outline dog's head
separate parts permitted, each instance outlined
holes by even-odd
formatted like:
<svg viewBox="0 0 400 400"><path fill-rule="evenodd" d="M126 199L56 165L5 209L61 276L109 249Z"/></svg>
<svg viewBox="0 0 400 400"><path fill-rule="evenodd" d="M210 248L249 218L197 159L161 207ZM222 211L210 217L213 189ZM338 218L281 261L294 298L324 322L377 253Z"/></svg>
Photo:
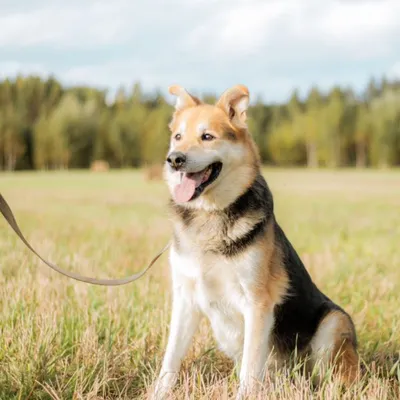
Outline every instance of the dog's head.
<svg viewBox="0 0 400 400"><path fill-rule="evenodd" d="M179 86L173 86L169 88L170 93L177 97L174 114L170 124L171 136L170 146L165 165L165 176L174 201L186 207L202 208L210 210L215 209L223 209L229 205L251 185L257 173L259 161L257 150L247 128L246 115L249 99L248 89L242 85L237 85L223 93L215 105L204 104L197 98L191 95L183 88Z"/></svg>

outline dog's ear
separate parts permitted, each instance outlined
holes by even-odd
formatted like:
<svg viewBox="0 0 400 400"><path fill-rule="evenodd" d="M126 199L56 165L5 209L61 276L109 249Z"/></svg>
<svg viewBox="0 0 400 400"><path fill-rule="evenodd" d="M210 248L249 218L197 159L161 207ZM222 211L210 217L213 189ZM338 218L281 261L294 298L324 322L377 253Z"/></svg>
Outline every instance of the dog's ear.
<svg viewBox="0 0 400 400"><path fill-rule="evenodd" d="M247 87L243 85L237 85L229 89L224 92L218 101L216 105L224 110L227 114L230 120L234 123L244 124L247 118L247 112L249 101L249 91Z"/></svg>
<svg viewBox="0 0 400 400"><path fill-rule="evenodd" d="M197 105L201 104L201 102L197 97L193 96L187 92L184 88L178 85L173 85L169 87L169 93L178 97L177 98L175 105L175 109L178 111L182 110L189 107L193 107Z"/></svg>

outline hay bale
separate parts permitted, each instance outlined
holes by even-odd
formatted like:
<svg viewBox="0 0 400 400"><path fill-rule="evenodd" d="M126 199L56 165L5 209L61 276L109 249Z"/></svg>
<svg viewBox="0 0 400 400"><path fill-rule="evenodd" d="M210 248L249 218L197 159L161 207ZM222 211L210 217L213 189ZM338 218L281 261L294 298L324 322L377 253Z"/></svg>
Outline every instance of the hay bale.
<svg viewBox="0 0 400 400"><path fill-rule="evenodd" d="M96 160L91 163L90 170L94 172L104 172L108 171L110 167L108 162L103 160Z"/></svg>
<svg viewBox="0 0 400 400"><path fill-rule="evenodd" d="M145 168L145 174L146 180L161 180L163 177L163 166L160 164L152 164L154 165L150 165Z"/></svg>

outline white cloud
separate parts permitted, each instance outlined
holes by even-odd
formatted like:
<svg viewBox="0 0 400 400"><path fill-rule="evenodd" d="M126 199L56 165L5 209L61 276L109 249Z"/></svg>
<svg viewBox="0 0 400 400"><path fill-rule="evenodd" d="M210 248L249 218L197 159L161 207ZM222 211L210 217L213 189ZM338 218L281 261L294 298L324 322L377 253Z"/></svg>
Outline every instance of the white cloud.
<svg viewBox="0 0 400 400"><path fill-rule="evenodd" d="M44 65L40 64L31 63L25 64L15 61L5 61L0 63L0 78L3 79L17 76L18 75L23 75L34 74L42 77L47 76L49 72Z"/></svg>
<svg viewBox="0 0 400 400"><path fill-rule="evenodd" d="M274 40L273 34L276 27L276 22L288 10L289 3L284 1L259 2L259 1L250 0L247 2L238 1L236 6L227 8L221 7L217 9L208 21L204 21L189 34L186 43L188 47L193 46L206 47L216 54L225 55L244 55L255 53L263 46L267 45L270 41ZM296 4L292 2L291 3L297 8Z"/></svg>
<svg viewBox="0 0 400 400"><path fill-rule="evenodd" d="M50 3L41 5L42 7L34 10L24 11L15 10L0 16L0 24L2 33L0 37L0 46L27 47L37 45L51 45L59 47L74 47L78 48L92 46L111 45L131 39L135 33L135 22L134 15L128 13L135 10L127 1L108 2L102 1L80 3L65 3L56 7Z"/></svg>
<svg viewBox="0 0 400 400"><path fill-rule="evenodd" d="M144 2L124 0L107 1L101 0L72 1L68 2L39 0L25 1L7 5L0 17L1 34L0 46L18 46L47 45L73 47L77 48L124 43L144 37L141 32L149 34L152 29L169 30L187 21L189 27L180 33L182 38L187 37L187 45L202 48L206 53L210 50L219 55L242 55L255 54L262 49L275 51L282 46L309 48L337 48L352 56L366 56L389 51L400 32L398 17L400 13L400 2L396 0L364 0L360 1L320 0L240 0L222 1L208 0L188 2L180 0L166 4L156 0Z"/></svg>
<svg viewBox="0 0 400 400"><path fill-rule="evenodd" d="M114 89L121 86L129 86L138 80L144 88L150 90L157 88L164 90L170 85L176 82L183 84L189 84L195 82L195 76L188 71L183 71L175 76L170 68L161 68L156 64L145 61L141 61L136 59L129 58L119 61L112 61L96 65L84 65L75 67L62 71L58 76L66 83L73 85L86 84L97 86L106 83L105 85Z"/></svg>
<svg viewBox="0 0 400 400"><path fill-rule="evenodd" d="M382 1L350 2L335 2L331 1L331 6L317 24L317 33L319 32L333 45L337 48L344 49L350 56L363 58L381 56L390 53L397 45L396 37L400 36L400 25L398 21L400 13L400 3L395 0L380 0Z"/></svg>
<svg viewBox="0 0 400 400"><path fill-rule="evenodd" d="M391 78L395 78L400 79L400 61L398 61L389 69L388 76Z"/></svg>
<svg viewBox="0 0 400 400"><path fill-rule="evenodd" d="M276 0L264 1L250 0L246 2L239 2L228 8L220 7L209 20L205 21L190 34L187 40L187 45L202 48L205 52L209 51L212 55L222 57L239 57L251 55L255 56L262 51L267 52L272 61L278 57L288 58L290 52L308 55L313 53L320 57L333 51L351 58L366 58L387 54L397 46L400 29L398 18L400 14L400 3L396 0L362 1L314 0Z"/></svg>
<svg viewBox="0 0 400 400"><path fill-rule="evenodd" d="M107 62L103 64L95 65L84 65L71 68L63 72L60 77L65 81L71 84L82 84L99 85L99 82L107 82L108 86L116 87L129 84L136 80L140 80L144 85L151 87L157 85L157 80L151 72L149 66L142 62L128 59L123 61Z"/></svg>

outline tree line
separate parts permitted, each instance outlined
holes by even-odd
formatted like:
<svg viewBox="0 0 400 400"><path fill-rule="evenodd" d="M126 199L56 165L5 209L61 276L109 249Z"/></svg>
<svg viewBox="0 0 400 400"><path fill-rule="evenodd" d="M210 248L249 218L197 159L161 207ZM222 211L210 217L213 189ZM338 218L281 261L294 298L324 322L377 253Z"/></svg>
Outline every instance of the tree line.
<svg viewBox="0 0 400 400"><path fill-rule="evenodd" d="M131 90L120 89L112 101L108 101L107 92L91 87L65 87L53 77L45 79L35 76L21 77L0 81L0 170L88 168L94 160L105 160L114 168L135 167L163 162L168 146L168 125L173 109L160 92L144 93L139 83L134 84ZM400 165L400 81L377 80L371 79L363 93L357 95L349 88L334 87L324 94L316 87L311 88L306 97L302 100L295 89L288 102L283 104L267 104L258 99L249 109L249 127L259 147L262 161L267 164L287 166L330 167L356 166L361 167L387 167ZM205 101L215 100L213 95L205 95Z"/></svg>

